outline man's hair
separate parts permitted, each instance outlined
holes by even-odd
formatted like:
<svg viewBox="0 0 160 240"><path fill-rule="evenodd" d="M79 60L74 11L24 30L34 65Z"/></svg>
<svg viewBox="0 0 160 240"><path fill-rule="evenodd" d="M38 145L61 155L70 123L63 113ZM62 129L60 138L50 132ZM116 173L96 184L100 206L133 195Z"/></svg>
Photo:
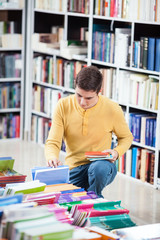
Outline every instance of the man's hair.
<svg viewBox="0 0 160 240"><path fill-rule="evenodd" d="M103 78L101 73L97 67L93 66L90 66L82 68L82 70L78 73L76 77L75 86L77 86L82 89L86 91L93 91L97 93L98 94L101 89Z"/></svg>

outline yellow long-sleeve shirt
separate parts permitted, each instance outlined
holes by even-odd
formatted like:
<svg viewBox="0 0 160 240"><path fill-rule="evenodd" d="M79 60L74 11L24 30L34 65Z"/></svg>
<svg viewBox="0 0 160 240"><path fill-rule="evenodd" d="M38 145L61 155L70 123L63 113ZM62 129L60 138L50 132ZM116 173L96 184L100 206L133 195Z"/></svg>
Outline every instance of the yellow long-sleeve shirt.
<svg viewBox="0 0 160 240"><path fill-rule="evenodd" d="M85 110L80 107L74 94L59 100L53 116L52 123L48 138L45 145L45 156L47 161L53 158L57 158L58 159L61 146L62 139L64 139L66 147L66 155L65 164L69 165L70 170L71 169L80 165L86 164L90 162L85 158L85 152L90 151L102 151L111 148L112 132L114 132L118 139L118 144L115 149L119 154L119 156L126 152L132 143L133 137L125 120L123 112L120 106L116 103L110 100L104 96L100 95L97 104L93 107L89 109Z"/></svg>

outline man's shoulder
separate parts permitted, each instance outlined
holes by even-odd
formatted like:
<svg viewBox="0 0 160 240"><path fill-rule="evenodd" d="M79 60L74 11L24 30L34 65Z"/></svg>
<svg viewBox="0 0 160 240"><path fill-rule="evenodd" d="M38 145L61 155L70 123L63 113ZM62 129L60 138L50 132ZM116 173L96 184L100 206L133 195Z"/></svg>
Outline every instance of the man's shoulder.
<svg viewBox="0 0 160 240"><path fill-rule="evenodd" d="M111 99L110 99L107 97L103 95L101 95L102 102L109 107L110 105L110 107L119 108L120 107L118 103L115 101Z"/></svg>

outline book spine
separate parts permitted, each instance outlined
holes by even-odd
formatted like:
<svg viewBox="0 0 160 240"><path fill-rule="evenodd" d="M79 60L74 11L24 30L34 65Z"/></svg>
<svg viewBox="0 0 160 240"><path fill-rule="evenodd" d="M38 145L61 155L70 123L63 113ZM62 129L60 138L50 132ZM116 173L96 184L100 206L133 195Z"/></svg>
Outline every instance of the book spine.
<svg viewBox="0 0 160 240"><path fill-rule="evenodd" d="M160 70L160 38L157 38L156 41L156 51L155 55L156 53L155 60L155 71L159 72Z"/></svg>
<svg viewBox="0 0 160 240"><path fill-rule="evenodd" d="M143 59L142 61L143 69L145 69L146 71L147 67L147 63L148 59L147 61L148 53L148 38L146 37L144 37L143 48Z"/></svg>
<svg viewBox="0 0 160 240"><path fill-rule="evenodd" d="M150 38L149 36L148 41L148 54L147 59L148 57L147 69L153 71L154 71L154 66L155 52L155 38Z"/></svg>

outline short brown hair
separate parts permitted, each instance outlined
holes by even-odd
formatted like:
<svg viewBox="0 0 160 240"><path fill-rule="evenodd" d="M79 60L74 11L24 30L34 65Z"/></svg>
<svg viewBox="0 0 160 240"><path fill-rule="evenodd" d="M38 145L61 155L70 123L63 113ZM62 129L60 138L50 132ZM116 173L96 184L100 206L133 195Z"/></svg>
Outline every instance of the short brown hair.
<svg viewBox="0 0 160 240"><path fill-rule="evenodd" d="M101 73L97 67L93 66L90 66L82 68L82 70L78 73L76 77L75 86L77 86L82 89L86 91L93 91L99 93L100 89L101 90L103 78Z"/></svg>

